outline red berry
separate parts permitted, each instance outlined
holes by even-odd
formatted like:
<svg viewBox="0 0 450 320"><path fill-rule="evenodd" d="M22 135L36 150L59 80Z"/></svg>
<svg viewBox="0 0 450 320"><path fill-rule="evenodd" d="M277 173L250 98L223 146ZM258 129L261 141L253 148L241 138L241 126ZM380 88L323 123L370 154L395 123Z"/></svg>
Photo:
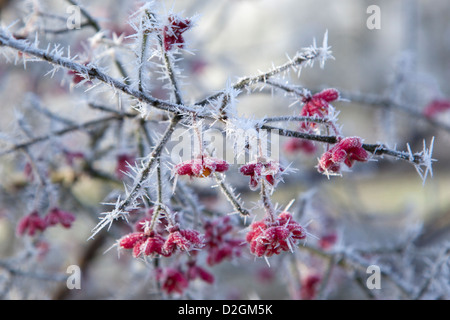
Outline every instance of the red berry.
<svg viewBox="0 0 450 320"><path fill-rule="evenodd" d="M246 240L250 245L251 252L258 257L269 257L275 254L279 254L283 251L292 251L299 240L306 239L306 233L302 226L292 219L291 213L284 212L279 215L275 221L271 221L267 218L261 221L254 222L250 226L250 230L247 234Z"/></svg>
<svg viewBox="0 0 450 320"><path fill-rule="evenodd" d="M34 235L36 231L43 231L46 229L47 225L46 221L42 218L40 217L39 213L35 210L21 219L18 224L17 227L17 234L21 236L25 234L26 233L31 236L33 236Z"/></svg>
<svg viewBox="0 0 450 320"><path fill-rule="evenodd" d="M323 154L319 161L318 170L325 173L338 174L340 173L342 163L351 168L354 164L355 161L364 162L369 160L370 156L369 154L363 147L362 139L358 137L349 137L341 140L332 148L328 151Z"/></svg>

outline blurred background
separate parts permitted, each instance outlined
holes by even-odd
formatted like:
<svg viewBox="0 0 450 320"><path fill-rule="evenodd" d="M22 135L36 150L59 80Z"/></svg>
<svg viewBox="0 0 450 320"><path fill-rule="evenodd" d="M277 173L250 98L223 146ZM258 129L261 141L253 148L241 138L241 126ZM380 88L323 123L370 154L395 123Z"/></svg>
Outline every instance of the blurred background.
<svg viewBox="0 0 450 320"><path fill-rule="evenodd" d="M450 239L450 130L435 125L418 116L433 99L450 99L450 6L447 0L397 0L393 1L337 0L180 0L162 2L166 11L181 12L186 16L198 15L197 26L185 34L188 52L184 54L180 66L185 74L183 90L187 101L196 101L224 88L227 81L235 82L239 77L253 75L284 63L299 50L316 42L320 45L326 32L335 60L328 60L322 70L318 64L302 71L300 78L293 74L285 80L314 91L332 87L342 91L344 98L372 96L389 99L411 111L359 101L339 101L333 105L340 113L338 122L346 136L360 136L368 143L381 142L405 151L409 142L413 151L421 151L435 137L433 158L437 160L433 165L433 177L429 176L424 184L411 164L385 157L366 164L359 164L341 177L327 178L317 173L315 166L319 155L284 154L282 160L299 170L287 177L274 194L274 199L284 206L292 199L300 199L309 189L315 192L303 213L304 222L311 221L311 232L319 232L325 220L339 225L340 242L344 245L382 247L399 242L420 224L422 232L415 240L418 246L432 246ZM3 137L14 135L16 111L26 112L31 93L40 97L42 104L70 119L88 119L98 114L94 112L80 114L78 107L84 101L82 88L71 88L67 75L60 71L53 77L43 75L51 69L41 62L24 64L0 57L0 132ZM0 157L0 182L2 189L0 208L0 259L10 258L24 244L14 236L15 224L28 204L24 198L14 198L19 184L23 182L24 159L13 155ZM272 276L264 261L257 260L252 266L223 265L215 272L223 279L232 278L217 297L258 298L289 298L283 282L262 285ZM40 30L64 27L63 22L30 15L37 6L41 12L67 17L67 2L62 0L18 1L0 1L1 26L15 24L11 29L19 31L36 24ZM123 272L114 262L117 258L116 252L102 253L114 243L109 239L98 244L96 261L91 268L92 278L88 290L79 295L85 298L108 297L137 297L131 293L115 292L114 286L125 286L137 277ZM53 264L46 260L46 271L64 272L64 265L76 262L79 255L85 254L86 240L96 223L92 215L81 215L74 228L67 231L55 230L53 236L60 241L59 253L53 251ZM129 35L132 31L127 22L129 16L140 6L138 1L80 1L97 20L106 32ZM247 116L290 115L301 109L299 104L292 105L292 98L263 92L239 96L239 112ZM80 201L98 213L98 205L118 186L88 179L77 182L76 189ZM83 49L95 33L90 27L70 34L38 34L42 43L60 43L83 56ZM230 180L250 203L258 197L247 189L247 181L238 176L229 176ZM221 207L225 200L212 195L203 185L198 185L200 200L208 201L212 209ZM380 8L380 29L368 29L367 22L373 13L366 10L373 4ZM265 280L256 281L250 285L238 281L260 267ZM86 143L81 135L73 134L63 139L69 145L82 148ZM45 133L48 127L39 124L39 117L32 120L36 135ZM440 114L436 120L450 127L450 110ZM54 294L56 285L49 283L49 291L43 290L48 298L66 296ZM31 289L26 296L17 289L17 298L34 298L40 295ZM103 167L113 169L110 159L106 159ZM126 53L117 52L117 56L128 62ZM23 280L32 287L43 282ZM61 253L68 253L66 261L59 261ZM0 144L5 150L8 146L7 141Z"/></svg>

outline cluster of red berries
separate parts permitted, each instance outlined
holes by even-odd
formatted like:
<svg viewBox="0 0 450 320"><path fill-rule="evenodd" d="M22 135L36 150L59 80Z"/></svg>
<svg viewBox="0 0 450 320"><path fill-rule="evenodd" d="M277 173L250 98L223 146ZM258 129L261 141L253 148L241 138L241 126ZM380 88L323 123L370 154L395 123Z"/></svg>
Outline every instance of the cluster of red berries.
<svg viewBox="0 0 450 320"><path fill-rule="evenodd" d="M153 231L147 232L135 232L122 237L119 241L119 248L132 249L133 255L134 257L149 256L151 257L160 256L168 257L178 251L189 252L193 250L199 249L204 246L204 240L202 235L198 231L189 229L180 229L178 225L168 228L168 235L164 236Z"/></svg>
<svg viewBox="0 0 450 320"><path fill-rule="evenodd" d="M59 224L66 228L70 228L75 219L75 217L72 213L64 211L56 207L50 209L47 214L43 217L40 216L37 210L32 211L31 213L23 217L19 222L17 226L17 234L21 236L27 234L30 236L34 236L37 231L43 232L45 230L49 227Z"/></svg>
<svg viewBox="0 0 450 320"><path fill-rule="evenodd" d="M250 176L250 180L249 185L251 190L255 190L259 188L261 180L263 179L272 186L275 187L279 181L284 169L277 161L260 159L255 161L248 163L244 165L239 169L241 173L246 176Z"/></svg>
<svg viewBox="0 0 450 320"><path fill-rule="evenodd" d="M251 190L256 190L260 185L262 178L271 186L275 187L279 181L284 170L280 163L272 160L259 159L257 160L243 165L240 169L241 174L251 177L250 178L249 186ZM223 173L229 169L229 165L225 160L204 156L200 156L194 159L185 161L175 166L174 169L175 174L180 175L186 175L190 177L204 178L209 176L215 172Z"/></svg>
<svg viewBox="0 0 450 320"><path fill-rule="evenodd" d="M202 178L210 176L212 173L217 172L221 173L227 171L229 168L229 164L224 160L219 159L202 155L194 159L182 162L174 167L175 173L179 175L186 175L192 177Z"/></svg>
<svg viewBox="0 0 450 320"><path fill-rule="evenodd" d="M208 253L207 262L209 266L217 265L225 260L240 256L243 242L239 239L237 239L232 235L233 227L230 216L225 216L223 217L219 217L213 220L206 221L203 226L205 231L205 249Z"/></svg>

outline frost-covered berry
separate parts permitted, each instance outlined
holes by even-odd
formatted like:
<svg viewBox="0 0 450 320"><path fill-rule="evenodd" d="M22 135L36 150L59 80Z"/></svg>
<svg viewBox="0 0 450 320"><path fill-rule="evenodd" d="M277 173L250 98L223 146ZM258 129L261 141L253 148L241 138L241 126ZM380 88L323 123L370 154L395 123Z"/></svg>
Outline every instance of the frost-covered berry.
<svg viewBox="0 0 450 320"><path fill-rule="evenodd" d="M177 293L182 294L189 284L188 280L184 274L180 270L170 267L164 268L166 269L158 268L156 271L156 278L161 285L161 289L168 294Z"/></svg>
<svg viewBox="0 0 450 320"><path fill-rule="evenodd" d="M312 100L317 99L315 100L321 99L329 103L335 101L339 99L339 93L336 89L330 88L331 89L326 89L320 92L313 95Z"/></svg>
<svg viewBox="0 0 450 320"><path fill-rule="evenodd" d="M66 211L64 211L56 207L54 207L48 212L44 218L45 222L48 226L53 226L59 224L60 224L65 228L70 228L72 224L75 220L75 216L71 213Z"/></svg>
<svg viewBox="0 0 450 320"><path fill-rule="evenodd" d="M125 249L133 249L135 245L139 243L143 243L147 237L143 232L136 232L127 235L123 237L119 240L119 246Z"/></svg>
<svg viewBox="0 0 450 320"><path fill-rule="evenodd" d="M172 50L175 45L180 48L184 48L185 41L183 37L183 33L190 29L192 25L191 19L182 19L174 15L170 15L168 18L168 24L164 27L163 34L164 50L168 51Z"/></svg>
<svg viewBox="0 0 450 320"><path fill-rule="evenodd" d="M76 85L84 81L85 81L86 77L78 72L73 70L69 70L68 72L67 70L67 74L72 77L72 82ZM90 81L86 81L85 84L92 84L92 82ZM90 63L88 62L86 62L82 65L86 66Z"/></svg>
<svg viewBox="0 0 450 320"><path fill-rule="evenodd" d="M115 172L116 176L120 179L122 179L130 169L129 166L133 163L135 159L132 155L126 153L122 153L118 155L117 155Z"/></svg>
<svg viewBox="0 0 450 320"><path fill-rule="evenodd" d="M162 248L163 252L167 255L171 255L179 250L181 251L188 252L193 250L202 248L204 245L204 239L202 235L198 231L189 229L180 229L177 226L170 228L169 232L170 232Z"/></svg>
<svg viewBox="0 0 450 320"><path fill-rule="evenodd" d="M27 234L31 236L35 235L36 231L43 231L47 228L47 224L45 220L44 219L40 217L39 213L36 211L32 211L31 213L23 217L19 222L16 230L18 235L23 236L21 235Z"/></svg>
<svg viewBox="0 0 450 320"><path fill-rule="evenodd" d="M283 146L284 150L288 153L293 153L301 151L307 154L314 154L317 150L317 148L313 141L308 140L304 139L294 138L290 138Z"/></svg>
<svg viewBox="0 0 450 320"><path fill-rule="evenodd" d="M224 160L216 158L205 156L200 156L191 160L185 161L175 166L174 169L175 174L180 175L186 175L192 177L202 178L210 176L212 173L217 172L221 173L227 171L229 168L229 164Z"/></svg>
<svg viewBox="0 0 450 320"><path fill-rule="evenodd" d="M207 283L212 284L214 281L214 276L205 269L201 267L198 266L195 262L196 261L189 261L188 264L187 274L189 281L194 280L198 278Z"/></svg>
<svg viewBox="0 0 450 320"><path fill-rule="evenodd" d="M205 249L208 253L207 260L208 265L212 266L218 264L227 259L231 259L235 257L239 257L241 254L242 244L242 240L234 238L231 234L233 227L230 222L230 216L225 216L210 220L205 222L204 227Z"/></svg>
<svg viewBox="0 0 450 320"><path fill-rule="evenodd" d="M435 99L428 104L423 111L423 113L425 116L430 118L435 116L440 113L450 110L450 100L443 100Z"/></svg>
<svg viewBox="0 0 450 320"><path fill-rule="evenodd" d="M251 190L257 190L260 184L261 179L265 179L271 186L275 187L281 179L281 175L284 169L277 161L268 160L270 161L262 160L258 160L256 161L250 162L244 165L240 168L240 172L244 175L250 177L249 185Z"/></svg>
<svg viewBox="0 0 450 320"><path fill-rule="evenodd" d="M147 256L154 257L158 255L164 255L162 248L165 241L163 237L159 235L154 234L148 235L142 232L137 232L126 235L119 240L119 247L126 249L132 249L133 257L139 257L143 255Z"/></svg>
<svg viewBox="0 0 450 320"><path fill-rule="evenodd" d="M336 243L338 239L338 237L336 233L335 232L331 232L320 237L318 244L319 244L319 247L325 250L326 250L334 246Z"/></svg>
<svg viewBox="0 0 450 320"><path fill-rule="evenodd" d="M250 230L247 234L246 239L250 246L250 251L258 257L268 257L279 254L283 251L293 251L299 240L306 239L306 232L302 226L293 220L292 215L288 212L283 212L273 221L267 217L264 220L255 222L250 225Z"/></svg>
<svg viewBox="0 0 450 320"><path fill-rule="evenodd" d="M318 168L319 172L327 174L339 174L341 169L341 165L344 164L350 168L353 166L355 161L364 162L369 160L370 156L368 152L362 147L363 143L361 138L357 137L349 137L342 139L332 148L328 151L323 154L319 161Z"/></svg>
<svg viewBox="0 0 450 320"><path fill-rule="evenodd" d="M146 238L144 242L141 244L140 248L141 252L140 253L146 255L144 256L149 256L153 257L159 255L161 255L166 256L167 254L163 251L164 241L165 241L163 237L159 235L154 235Z"/></svg>

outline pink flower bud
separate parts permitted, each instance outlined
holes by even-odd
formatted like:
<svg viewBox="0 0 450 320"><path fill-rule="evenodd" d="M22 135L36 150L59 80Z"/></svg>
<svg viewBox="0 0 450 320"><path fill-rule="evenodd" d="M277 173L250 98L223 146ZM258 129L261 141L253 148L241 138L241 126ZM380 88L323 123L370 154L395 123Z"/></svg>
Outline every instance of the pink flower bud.
<svg viewBox="0 0 450 320"><path fill-rule="evenodd" d="M140 249L142 254L153 257L159 255L166 255L163 251L163 246L165 241L163 237L159 235L153 235L155 236L148 237L142 245L141 243Z"/></svg>
<svg viewBox="0 0 450 320"><path fill-rule="evenodd" d="M188 162L184 162L175 166L175 172L179 175L184 175L193 176L192 165L192 161L186 161Z"/></svg>

